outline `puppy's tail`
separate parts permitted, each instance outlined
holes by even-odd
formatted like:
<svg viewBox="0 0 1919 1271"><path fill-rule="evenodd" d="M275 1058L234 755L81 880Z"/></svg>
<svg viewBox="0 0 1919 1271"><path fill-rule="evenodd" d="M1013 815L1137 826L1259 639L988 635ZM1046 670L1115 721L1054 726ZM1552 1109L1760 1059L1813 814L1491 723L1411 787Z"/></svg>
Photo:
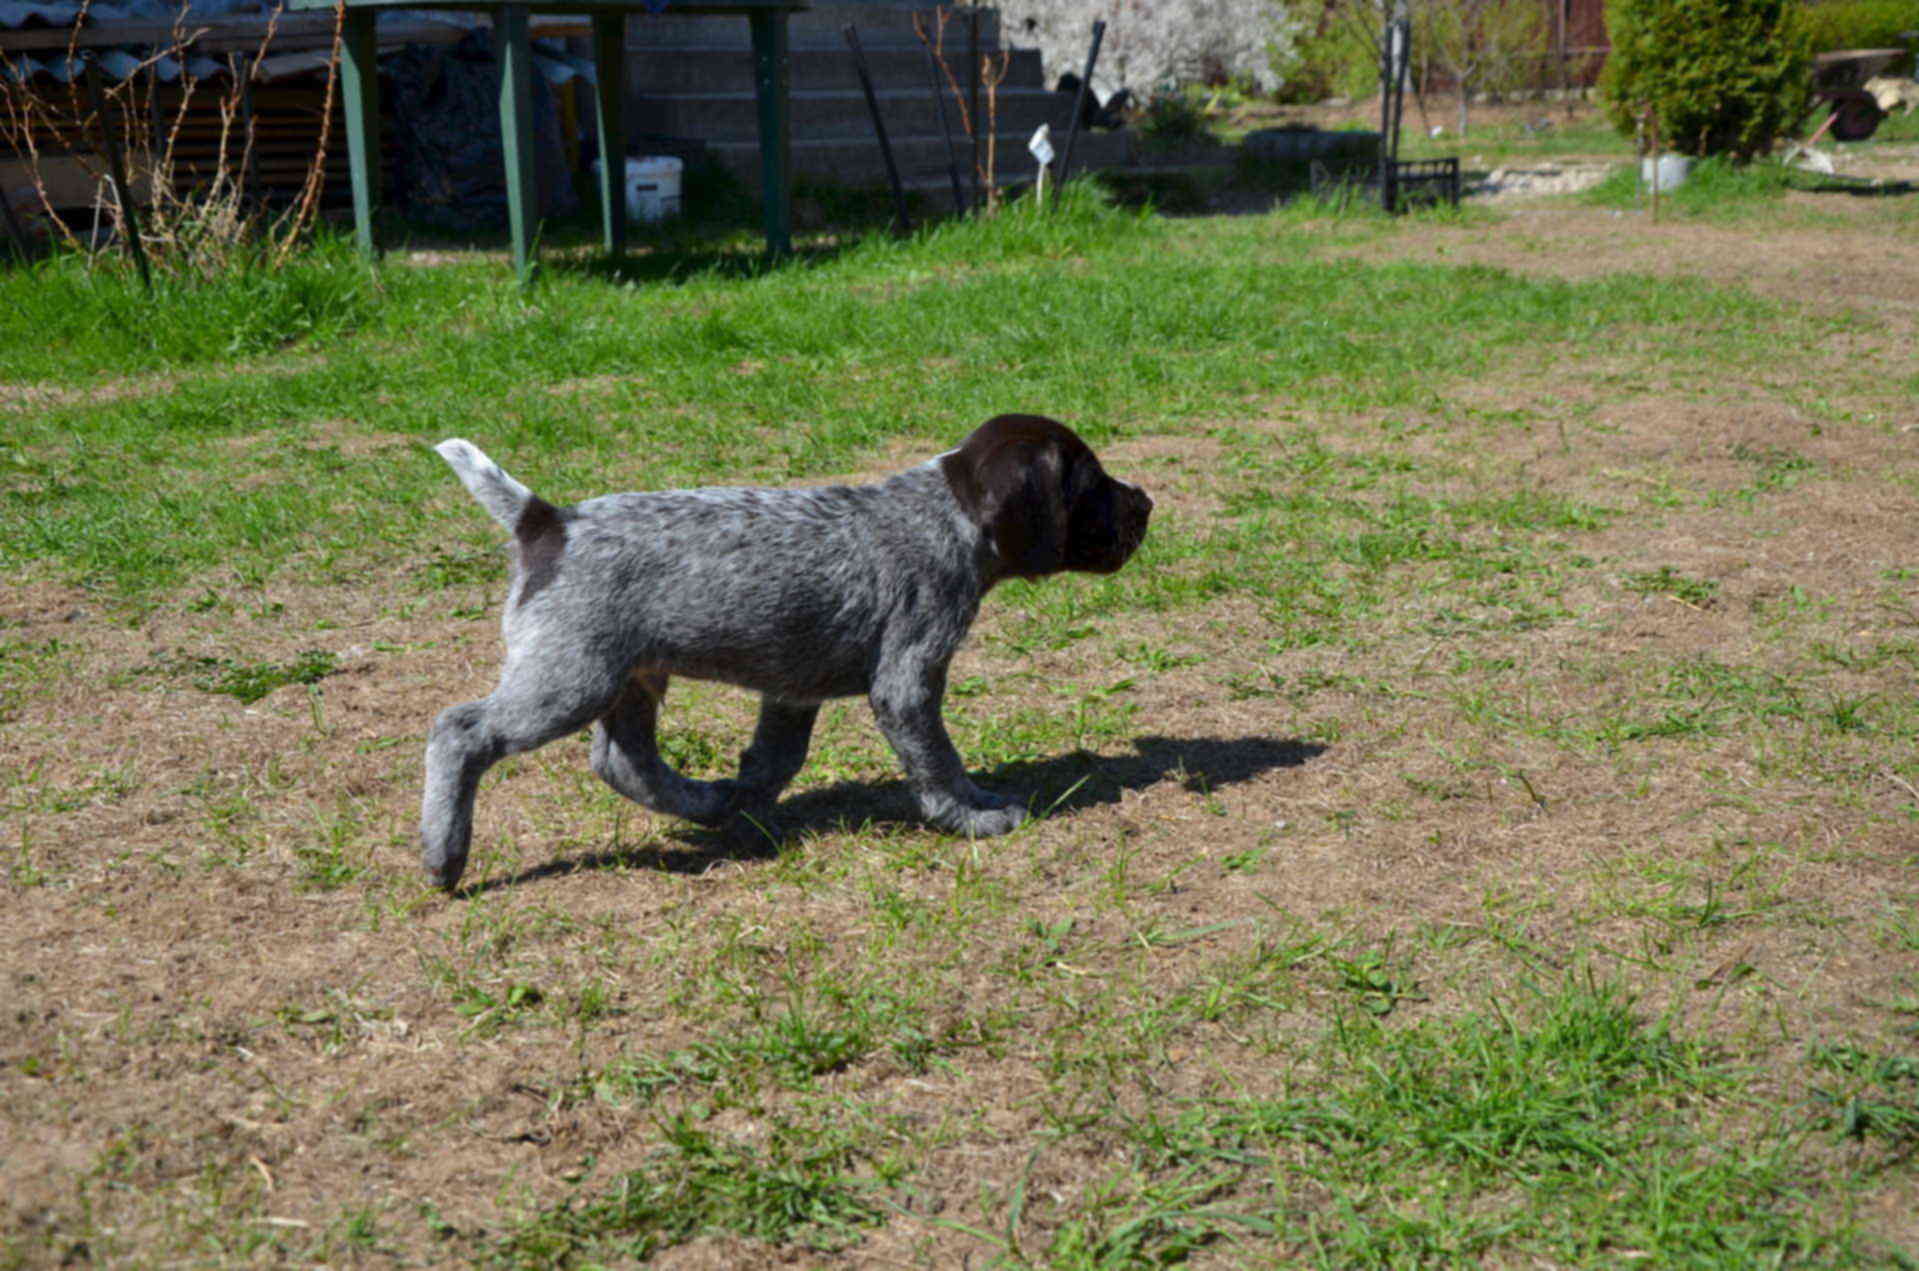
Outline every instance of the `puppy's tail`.
<svg viewBox="0 0 1919 1271"><path fill-rule="evenodd" d="M449 464L467 490L491 516L510 532L516 530L526 506L537 498L526 487L505 472L474 444L455 437L433 447Z"/></svg>

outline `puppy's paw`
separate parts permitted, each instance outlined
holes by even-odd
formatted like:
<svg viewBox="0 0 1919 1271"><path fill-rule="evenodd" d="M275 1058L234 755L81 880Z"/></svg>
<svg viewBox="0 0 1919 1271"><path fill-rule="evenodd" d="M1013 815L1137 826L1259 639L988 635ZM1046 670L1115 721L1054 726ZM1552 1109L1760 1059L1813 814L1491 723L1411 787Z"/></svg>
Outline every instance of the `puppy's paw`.
<svg viewBox="0 0 1919 1271"><path fill-rule="evenodd" d="M1028 809L1020 802L979 790L977 803L972 806L955 805L936 818L938 825L952 832L976 838L993 837L1010 832L1028 819Z"/></svg>
<svg viewBox="0 0 1919 1271"><path fill-rule="evenodd" d="M450 893L456 890L466 867L466 858L464 854L436 859L436 854L430 850L422 853L422 866L429 883Z"/></svg>
<svg viewBox="0 0 1919 1271"><path fill-rule="evenodd" d="M742 789L734 779L724 779L708 782L682 779L670 806L666 810L707 829L723 829L733 819L742 799Z"/></svg>
<svg viewBox="0 0 1919 1271"><path fill-rule="evenodd" d="M723 841L727 854L736 857L771 857L777 855L788 830L780 818L775 800L750 795L741 799L722 828Z"/></svg>

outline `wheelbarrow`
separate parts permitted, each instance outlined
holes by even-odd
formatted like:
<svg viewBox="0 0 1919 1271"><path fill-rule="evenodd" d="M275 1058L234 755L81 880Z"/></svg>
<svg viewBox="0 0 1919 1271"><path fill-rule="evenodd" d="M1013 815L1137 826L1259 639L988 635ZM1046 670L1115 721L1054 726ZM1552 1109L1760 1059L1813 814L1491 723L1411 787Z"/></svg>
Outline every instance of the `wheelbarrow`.
<svg viewBox="0 0 1919 1271"><path fill-rule="evenodd" d="M1880 49L1835 50L1813 56L1812 93L1815 100L1831 110L1815 132L1799 145L1808 151L1829 132L1835 140L1848 142L1869 139L1888 114L1865 88L1865 83L1908 55L1905 49Z"/></svg>

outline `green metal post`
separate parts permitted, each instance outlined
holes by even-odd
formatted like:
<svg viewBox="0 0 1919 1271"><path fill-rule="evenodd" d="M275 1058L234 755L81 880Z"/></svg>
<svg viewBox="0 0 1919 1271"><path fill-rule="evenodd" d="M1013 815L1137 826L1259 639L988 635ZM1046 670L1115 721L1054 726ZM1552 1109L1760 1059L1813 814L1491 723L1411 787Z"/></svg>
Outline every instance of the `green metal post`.
<svg viewBox="0 0 1919 1271"><path fill-rule="evenodd" d="M377 254L373 217L380 195L379 106L377 50L377 8L347 7L342 20L341 88L343 93L357 245L362 255L370 259Z"/></svg>
<svg viewBox="0 0 1919 1271"><path fill-rule="evenodd" d="M768 252L776 257L791 253L791 126L788 95L790 64L787 12L754 12L749 17L754 48L764 214Z"/></svg>
<svg viewBox="0 0 1919 1271"><path fill-rule="evenodd" d="M515 267L523 286L531 282L535 267L532 245L533 224L538 210L532 160L531 67L528 8L522 4L503 4L495 9L496 36L500 78L499 101L510 227Z"/></svg>
<svg viewBox="0 0 1919 1271"><path fill-rule="evenodd" d="M625 149L623 124L625 13L600 11L593 14L595 67L597 83L596 120L601 146L600 196L603 220L603 241L606 252L615 262L622 256L625 240Z"/></svg>

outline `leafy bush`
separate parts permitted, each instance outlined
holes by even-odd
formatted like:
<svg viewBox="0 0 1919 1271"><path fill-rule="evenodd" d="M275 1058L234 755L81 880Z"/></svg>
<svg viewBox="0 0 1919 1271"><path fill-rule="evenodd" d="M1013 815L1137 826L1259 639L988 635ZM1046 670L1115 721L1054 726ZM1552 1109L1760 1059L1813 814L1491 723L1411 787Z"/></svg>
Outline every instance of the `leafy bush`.
<svg viewBox="0 0 1919 1271"><path fill-rule="evenodd" d="M1919 0L1836 0L1836 2L1808 5L1802 13L1801 22L1807 34L1810 49L1815 52L1849 49L1911 47L1899 37L1904 33L1919 30ZM1912 74L1911 62L1896 67L1901 73Z"/></svg>
<svg viewBox="0 0 1919 1271"><path fill-rule="evenodd" d="M1282 100L1297 102L1315 102L1331 96L1359 97L1378 92L1379 56L1376 47L1366 37L1357 23L1340 20L1340 13L1329 7L1321 18L1320 29L1299 38L1294 61L1286 73L1286 82L1280 93Z"/></svg>
<svg viewBox="0 0 1919 1271"><path fill-rule="evenodd" d="M1207 135L1205 114L1200 104L1187 94L1175 91L1156 93L1148 101L1136 126L1146 140L1156 147L1171 148L1201 140Z"/></svg>
<svg viewBox="0 0 1919 1271"><path fill-rule="evenodd" d="M1689 156L1726 155L1742 162L1766 150L1804 115L1808 97L1809 58L1805 29L1797 19L1801 7L1792 0L1609 0L1606 18L1612 50L1600 80L1607 115L1622 134L1633 135L1649 109L1665 146Z"/></svg>

